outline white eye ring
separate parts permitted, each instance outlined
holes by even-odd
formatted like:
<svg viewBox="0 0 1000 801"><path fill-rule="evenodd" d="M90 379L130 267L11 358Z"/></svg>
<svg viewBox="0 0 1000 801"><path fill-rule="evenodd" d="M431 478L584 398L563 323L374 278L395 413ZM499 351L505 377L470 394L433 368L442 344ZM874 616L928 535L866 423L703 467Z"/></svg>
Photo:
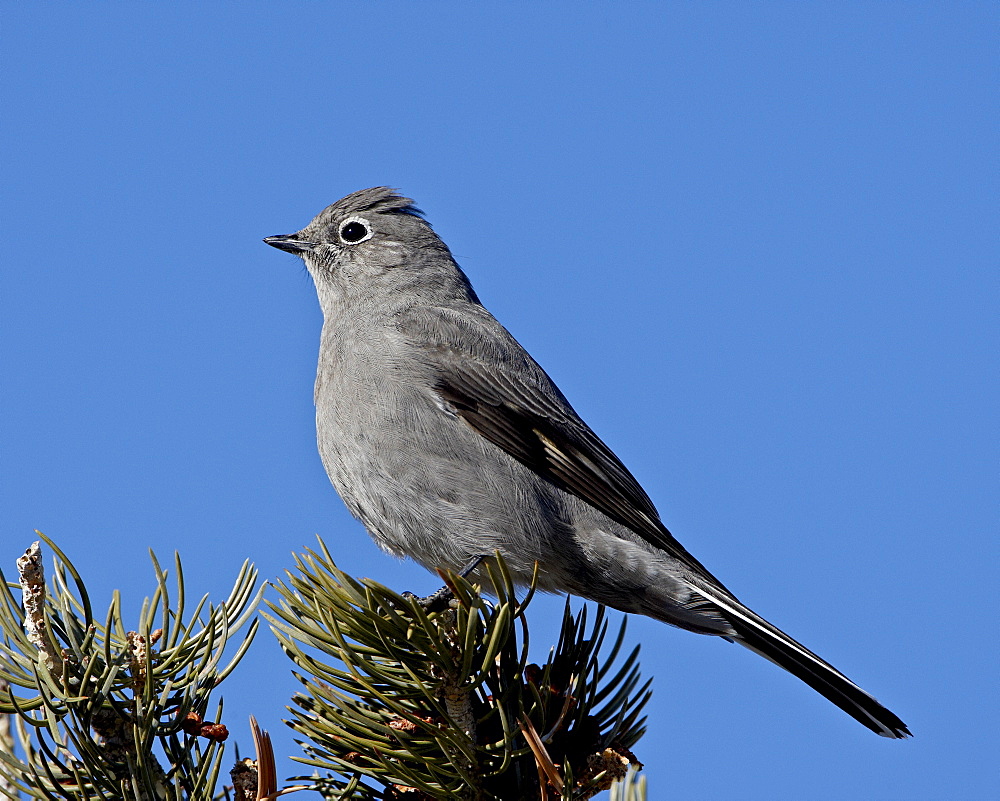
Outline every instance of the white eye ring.
<svg viewBox="0 0 1000 801"><path fill-rule="evenodd" d="M373 236L373 230L369 223L364 219L355 215L344 220L339 227L338 234L342 242L350 245L354 245L369 239Z"/></svg>

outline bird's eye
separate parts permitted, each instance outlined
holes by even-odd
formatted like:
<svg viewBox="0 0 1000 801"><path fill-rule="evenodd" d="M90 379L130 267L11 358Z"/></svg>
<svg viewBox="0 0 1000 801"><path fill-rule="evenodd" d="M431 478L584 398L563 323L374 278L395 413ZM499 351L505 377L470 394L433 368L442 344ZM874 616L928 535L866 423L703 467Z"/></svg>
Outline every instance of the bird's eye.
<svg viewBox="0 0 1000 801"><path fill-rule="evenodd" d="M339 233L340 237L345 243L354 244L369 238L372 234L370 228L364 223L358 220L347 220L341 227Z"/></svg>

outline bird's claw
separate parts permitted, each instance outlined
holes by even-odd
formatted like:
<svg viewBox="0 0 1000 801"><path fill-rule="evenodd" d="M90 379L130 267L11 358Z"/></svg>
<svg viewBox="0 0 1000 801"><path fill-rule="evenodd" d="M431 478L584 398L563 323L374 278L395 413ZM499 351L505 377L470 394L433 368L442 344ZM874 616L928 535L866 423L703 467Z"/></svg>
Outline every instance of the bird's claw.
<svg viewBox="0 0 1000 801"><path fill-rule="evenodd" d="M434 613L443 611L448 608L455 596L449 587L445 585L429 595L425 597L421 597L411 592L406 592L402 593L403 597L409 600L412 599L423 609L425 613Z"/></svg>
<svg viewBox="0 0 1000 801"><path fill-rule="evenodd" d="M415 600L421 607L427 613L444 611L456 597L447 583L446 584L435 592L425 597L421 597L407 591L402 594L404 598ZM477 556L466 563L457 575L464 579L474 572L487 556Z"/></svg>

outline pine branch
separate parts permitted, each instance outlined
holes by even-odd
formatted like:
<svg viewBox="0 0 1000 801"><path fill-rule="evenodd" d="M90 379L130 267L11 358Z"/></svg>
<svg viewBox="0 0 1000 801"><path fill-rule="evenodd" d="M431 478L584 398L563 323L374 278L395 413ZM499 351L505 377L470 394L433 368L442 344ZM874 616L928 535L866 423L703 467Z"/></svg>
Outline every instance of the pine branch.
<svg viewBox="0 0 1000 801"><path fill-rule="evenodd" d="M330 799L587 799L608 788L638 762L629 750L645 731L640 711L649 697L648 683L640 685L636 649L624 653L625 626L611 639L603 608L564 613L559 641L543 666L528 663L527 609L533 592L519 602L500 555L486 563L495 601L484 600L478 588L452 573L445 576L453 598L443 611L427 612L420 602L369 580L357 581L337 569L325 548L300 556L269 617L304 689L294 699L292 727L304 738L305 755L298 760L315 769L309 785ZM156 592L142 604L137 630L128 631L117 592L100 623L77 570L52 542L44 540L55 553L54 570L46 586L37 542L19 562L19 583L0 583L0 711L12 714L19 759L11 742L0 748L0 781L4 796L43 799L159 801L214 801L226 732L219 703L209 716L210 695L248 649L257 623L251 623L232 660L223 662L223 649L256 611L255 570L245 564L227 601L215 606L203 599L187 614L182 567L175 558L173 586L153 556ZM242 760L233 771L232 798L253 801L306 788L278 786L269 738L253 725L257 760ZM638 782L627 779L622 800L639 801ZM24 607L14 597L21 588Z"/></svg>
<svg viewBox="0 0 1000 801"><path fill-rule="evenodd" d="M518 602L511 578L499 555L487 562L495 603L484 599L477 588L453 573L445 576L455 598L443 612L427 613L417 599L399 594L371 580L358 581L339 570L321 542L319 552L309 551L297 558L296 571L276 586L280 599L266 616L292 662L304 690L295 696L291 726L305 738L303 763L313 767L315 787L330 799L586 799L607 788L637 761L629 750L645 731L640 711L649 697L649 683L640 686L636 647L615 671L611 666L623 649L625 624L604 654L608 624L601 606L589 626L587 608L572 616L567 603L560 639L544 666L528 664L528 626L525 612L532 594Z"/></svg>
<svg viewBox="0 0 1000 801"><path fill-rule="evenodd" d="M55 554L51 586L45 584L38 542L18 561L20 584L7 583L0 571L0 678L8 683L0 689L0 713L14 713L22 761L11 750L0 754L0 777L11 787L36 799L133 799L143 801L213 798L227 732L223 724L206 722L212 690L230 673L250 645L256 629L256 571L245 562L229 598L220 605L208 605L204 597L189 618L184 618L185 593L181 562L175 557L175 599L172 604L168 575L151 554L157 590L141 607L137 631L127 630L116 591L102 624L95 617L83 582L68 558L48 539L40 535ZM249 626L235 654L226 664L222 662L224 646L249 622ZM11 590L21 587L25 616ZM222 718L221 702L212 710L215 720Z"/></svg>

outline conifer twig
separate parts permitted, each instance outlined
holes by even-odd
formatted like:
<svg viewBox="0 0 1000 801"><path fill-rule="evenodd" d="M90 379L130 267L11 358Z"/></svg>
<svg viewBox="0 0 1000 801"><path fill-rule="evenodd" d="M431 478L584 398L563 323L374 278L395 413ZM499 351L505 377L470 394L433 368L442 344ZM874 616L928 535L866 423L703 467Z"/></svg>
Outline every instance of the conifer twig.
<svg viewBox="0 0 1000 801"><path fill-rule="evenodd" d="M16 562L22 591L22 603L25 615L24 626L29 640L39 651L50 673L54 673L59 660L52 643L48 636L45 615L46 588L39 540L35 541Z"/></svg>
<svg viewBox="0 0 1000 801"><path fill-rule="evenodd" d="M221 720L222 704L216 704L213 720L206 720L211 694L247 650L256 629L256 571L245 562L228 600L209 606L207 596L186 616L184 582L179 558L175 558L174 595L166 572L152 555L156 590L142 605L134 632L126 626L119 593L115 590L105 618L95 618L83 580L65 554L49 539L38 533L54 554L52 577L46 586L38 542L17 562L20 583L7 582L0 570L0 684L0 713L16 714L19 753L0 748L0 778L15 790L4 789L4 796L14 798L17 793L38 801L78 801L101 798L135 801L166 801L170 799L213 799L228 730ZM222 662L224 648L249 623L233 659ZM21 604L12 592L21 586Z"/></svg>
<svg viewBox="0 0 1000 801"><path fill-rule="evenodd" d="M357 580L337 568L323 544L318 551L297 556L297 571L276 587L280 599L266 616L295 667L304 689L294 697L292 728L304 738L305 756L296 759L318 771L311 778L325 798L364 801L390 798L493 801L547 801L554 790L563 801L586 801L623 773L621 763L638 763L628 750L644 732L641 709L649 697L648 683L640 683L636 648L615 667L625 629L604 649L608 623L602 607L589 625L587 607L574 616L567 605L559 641L542 667L528 663L527 597L519 603L509 571L498 554L486 561L494 602L466 579L451 573L445 579L454 596L447 609L428 611L417 602L369 579Z"/></svg>

